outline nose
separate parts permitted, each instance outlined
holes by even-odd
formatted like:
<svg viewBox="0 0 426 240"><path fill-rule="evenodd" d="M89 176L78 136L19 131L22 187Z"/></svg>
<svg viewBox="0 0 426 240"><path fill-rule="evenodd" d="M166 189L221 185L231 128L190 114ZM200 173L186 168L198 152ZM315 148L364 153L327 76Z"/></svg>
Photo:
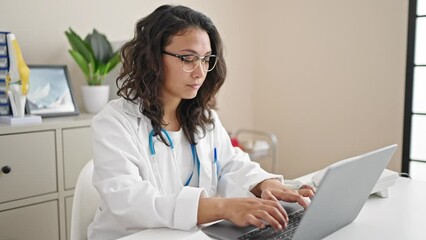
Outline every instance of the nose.
<svg viewBox="0 0 426 240"><path fill-rule="evenodd" d="M196 68L192 71L192 77L197 78L201 78L205 77L206 73L207 73L202 66L202 62L200 58L197 63L197 64Z"/></svg>

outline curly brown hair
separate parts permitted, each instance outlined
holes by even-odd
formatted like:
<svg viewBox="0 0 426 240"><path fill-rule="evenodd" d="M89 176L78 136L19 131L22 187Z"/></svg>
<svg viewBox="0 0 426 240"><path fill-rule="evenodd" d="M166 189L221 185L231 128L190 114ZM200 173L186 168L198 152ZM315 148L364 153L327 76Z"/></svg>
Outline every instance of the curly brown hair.
<svg viewBox="0 0 426 240"><path fill-rule="evenodd" d="M163 5L147 16L137 22L133 39L123 45L121 52L121 60L123 64L120 74L115 82L119 89L117 94L127 100L139 104L141 113L150 119L155 135L159 135L162 141L168 145L161 132L161 126L165 124L163 120L164 112L164 103L160 94L165 82L163 74L162 53L165 47L169 45L174 36L184 34L186 30L193 28L199 28L207 32L211 42L212 54L219 56L216 67L207 74L205 81L199 90L196 97L192 99L182 99L177 109L177 117L186 137L191 144L196 144L195 135L201 132L205 135L207 128L210 124L214 127L211 111L215 106L213 99L223 84L226 76L226 64L223 57L223 47L220 35L210 18L201 13L184 6Z"/></svg>

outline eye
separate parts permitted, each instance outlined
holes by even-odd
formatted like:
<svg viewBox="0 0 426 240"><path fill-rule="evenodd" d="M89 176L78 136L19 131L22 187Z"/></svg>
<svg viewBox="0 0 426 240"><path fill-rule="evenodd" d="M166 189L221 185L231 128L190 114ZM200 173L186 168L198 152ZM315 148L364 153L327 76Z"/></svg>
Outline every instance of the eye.
<svg viewBox="0 0 426 240"><path fill-rule="evenodd" d="M203 58L203 62L208 63L210 62L210 56L206 56Z"/></svg>
<svg viewBox="0 0 426 240"><path fill-rule="evenodd" d="M182 58L182 62L183 61L187 63L194 63L192 62L197 61L197 57L193 55L185 55L187 56L182 56L181 60Z"/></svg>

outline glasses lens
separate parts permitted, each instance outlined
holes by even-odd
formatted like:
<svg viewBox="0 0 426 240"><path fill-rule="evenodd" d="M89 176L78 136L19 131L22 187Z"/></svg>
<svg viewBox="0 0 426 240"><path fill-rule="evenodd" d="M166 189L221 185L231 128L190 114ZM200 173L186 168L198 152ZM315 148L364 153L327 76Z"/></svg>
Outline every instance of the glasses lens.
<svg viewBox="0 0 426 240"><path fill-rule="evenodd" d="M199 63L199 61L201 65L205 71L209 71L213 70L216 65L217 61L217 57L213 55L209 55L204 57L205 58L201 58L195 55L187 55L182 58L183 70L187 72L191 72L195 70Z"/></svg>
<svg viewBox="0 0 426 240"><path fill-rule="evenodd" d="M208 56L207 55L204 59L204 65L203 63L204 70L208 71L212 71L215 67L217 63L217 59L218 59L216 56L212 55Z"/></svg>
<svg viewBox="0 0 426 240"><path fill-rule="evenodd" d="M183 68L184 71L188 72L192 72L197 66L199 61L199 57L194 55L187 55L182 58Z"/></svg>

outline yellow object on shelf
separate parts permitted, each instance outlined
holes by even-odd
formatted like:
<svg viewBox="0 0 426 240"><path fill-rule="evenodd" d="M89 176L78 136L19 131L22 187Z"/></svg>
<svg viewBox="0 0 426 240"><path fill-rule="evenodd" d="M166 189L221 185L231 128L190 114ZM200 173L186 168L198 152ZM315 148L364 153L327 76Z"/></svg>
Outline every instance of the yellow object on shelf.
<svg viewBox="0 0 426 240"><path fill-rule="evenodd" d="M9 58L9 69L8 73L6 77L8 87L11 84L16 84L21 85L21 94L25 96L27 95L29 86L29 81L30 71L27 65L24 60L21 49L16 39L14 34L10 33L7 35Z"/></svg>
<svg viewBox="0 0 426 240"><path fill-rule="evenodd" d="M6 81L6 91L9 98L12 111L14 117L24 117L25 111L25 107L26 97L28 92L29 86L29 81L30 71L28 67L23 58L21 49L13 33L6 33L6 39L8 51L8 57L9 59L8 64L9 64L5 79Z"/></svg>

